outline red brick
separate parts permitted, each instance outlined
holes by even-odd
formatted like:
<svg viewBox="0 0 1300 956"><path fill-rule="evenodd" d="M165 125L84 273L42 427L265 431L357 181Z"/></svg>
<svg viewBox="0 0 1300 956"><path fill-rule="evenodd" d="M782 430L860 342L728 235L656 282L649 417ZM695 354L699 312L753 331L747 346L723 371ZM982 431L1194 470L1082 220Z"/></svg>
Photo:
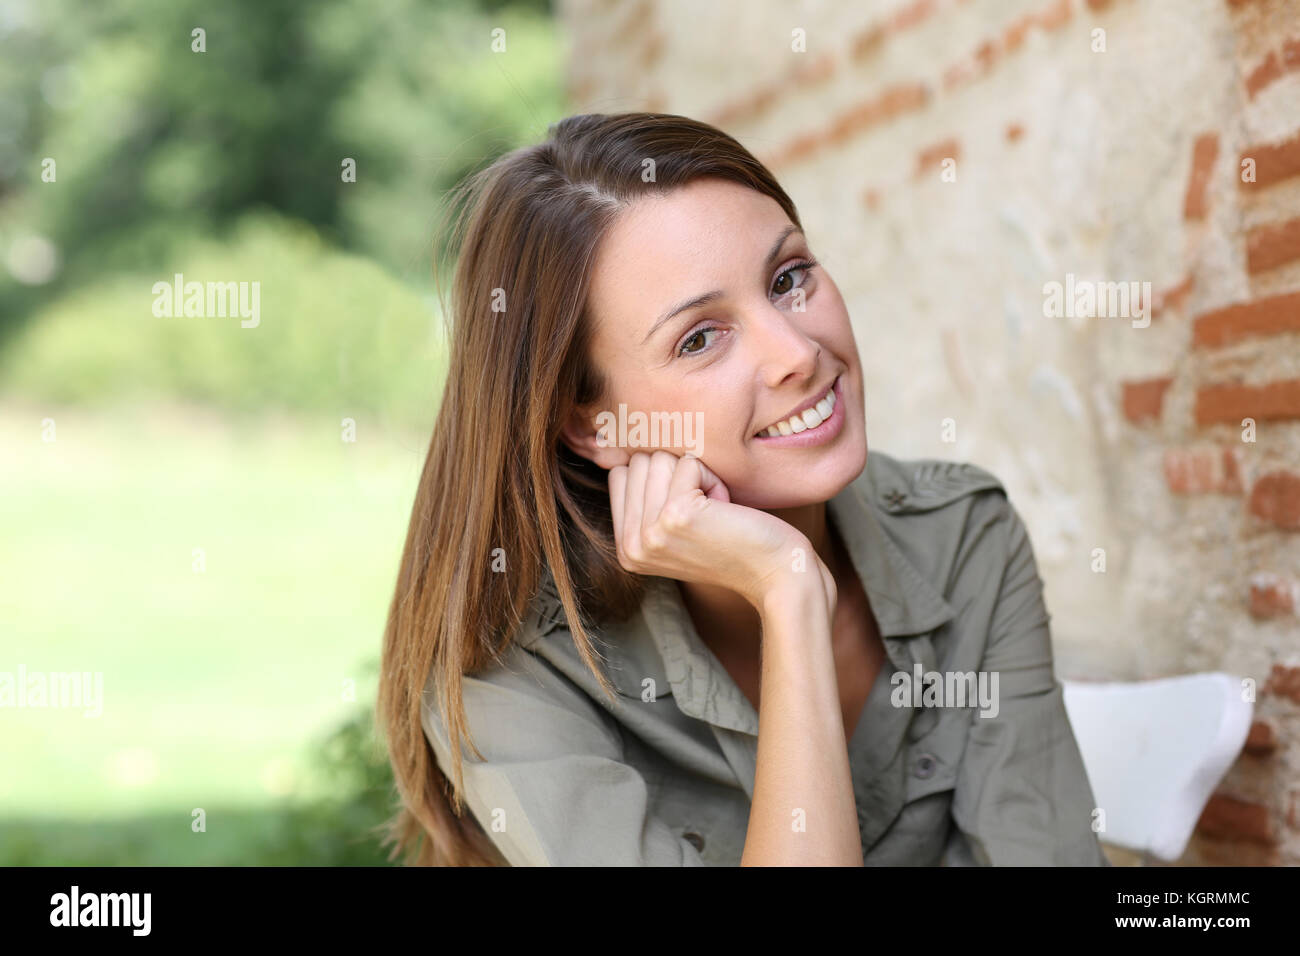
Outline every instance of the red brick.
<svg viewBox="0 0 1300 956"><path fill-rule="evenodd" d="M1289 39L1284 45L1282 51L1282 65L1287 72L1300 70L1300 37Z"/></svg>
<svg viewBox="0 0 1300 956"><path fill-rule="evenodd" d="M929 99L929 89L923 84L900 84L886 90L877 100L881 119L891 119L904 112L925 106Z"/></svg>
<svg viewBox="0 0 1300 956"><path fill-rule="evenodd" d="M1207 195L1209 182L1215 160L1218 154L1218 136L1214 133L1207 133L1198 137L1193 146L1192 163L1184 206L1184 218L1198 220L1204 218L1208 206Z"/></svg>
<svg viewBox="0 0 1300 956"><path fill-rule="evenodd" d="M1243 494L1245 490L1241 467L1242 448L1233 446L1223 446L1222 451L1221 463L1223 469L1222 478L1218 489L1220 493L1229 494Z"/></svg>
<svg viewBox="0 0 1300 956"><path fill-rule="evenodd" d="M780 91L778 87L764 87L755 91L751 98L750 107L753 113L757 114L763 112L775 103L778 99L780 95Z"/></svg>
<svg viewBox="0 0 1300 956"><path fill-rule="evenodd" d="M957 86L974 78L974 70L969 62L959 62L947 68L943 75L943 85L946 90L951 90Z"/></svg>
<svg viewBox="0 0 1300 956"><path fill-rule="evenodd" d="M1292 702L1300 706L1300 667L1287 666L1280 664L1274 664L1271 669L1269 679L1260 693L1288 698Z"/></svg>
<svg viewBox="0 0 1300 956"><path fill-rule="evenodd" d="M936 10L935 0L916 0L912 3L902 8L890 18L888 25L892 32L902 31L918 24L931 16Z"/></svg>
<svg viewBox="0 0 1300 956"><path fill-rule="evenodd" d="M1283 73L1281 61L1275 52L1270 52L1268 56L1250 73L1245 82L1248 97L1253 98L1264 88L1279 78Z"/></svg>
<svg viewBox="0 0 1300 956"><path fill-rule="evenodd" d="M1265 421L1290 420L1300 418L1300 379L1288 379L1257 386L1230 384L1204 386L1197 391L1194 411L1196 424L1201 426L1219 423L1240 424L1243 419L1252 417L1256 422Z"/></svg>
<svg viewBox="0 0 1300 956"><path fill-rule="evenodd" d="M1277 224L1258 226L1248 231L1246 238L1247 260L1247 272L1257 274L1300 259L1300 218Z"/></svg>
<svg viewBox="0 0 1300 956"><path fill-rule="evenodd" d="M1174 494L1202 494L1214 491L1218 483L1216 468L1217 456L1203 451L1170 448L1165 450L1163 457L1163 468L1167 485Z"/></svg>
<svg viewBox="0 0 1300 956"><path fill-rule="evenodd" d="M877 52L883 45L889 34L900 32L920 24L932 16L937 10L937 0L913 0L913 2L901 8L885 21L873 24L855 36L850 45L850 60L859 61Z"/></svg>
<svg viewBox="0 0 1300 956"><path fill-rule="evenodd" d="M995 39L986 39L980 43L970 56L947 68L943 74L943 84L946 89L950 90L959 85L979 79L991 71L1002 53ZM1014 44L1006 48L1014 50Z"/></svg>
<svg viewBox="0 0 1300 956"><path fill-rule="evenodd" d="M1159 419L1161 414L1164 394L1172 382L1172 377L1161 378L1121 383L1122 394L1121 401L1124 416L1131 422L1138 423Z"/></svg>
<svg viewBox="0 0 1300 956"><path fill-rule="evenodd" d="M1278 744L1278 737L1276 727L1272 721L1266 720L1256 720L1251 725L1243 748L1244 752L1254 756L1269 756L1276 752Z"/></svg>
<svg viewBox="0 0 1300 956"><path fill-rule="evenodd" d="M1300 530L1300 472L1279 470L1261 476L1252 488L1248 504L1249 512L1282 530L1291 531Z"/></svg>
<svg viewBox="0 0 1300 956"><path fill-rule="evenodd" d="M1279 847L1275 845L1267 847L1248 843L1219 841L1197 836L1189 843L1189 853L1195 853L1195 866L1226 867L1276 867L1284 865Z"/></svg>
<svg viewBox="0 0 1300 956"><path fill-rule="evenodd" d="M918 153L915 176L919 177L940 166L944 159L951 158L956 159L960 157L961 149L960 144L955 138L950 138L932 145Z"/></svg>
<svg viewBox="0 0 1300 956"><path fill-rule="evenodd" d="M1272 847L1277 841L1271 812L1267 806L1220 793L1215 793L1210 797L1197 824L1197 832L1203 836L1212 839L1241 840Z"/></svg>
<svg viewBox="0 0 1300 956"><path fill-rule="evenodd" d="M1254 183L1240 181L1240 188L1259 187L1268 186L1300 173L1300 132L1286 140L1275 144L1262 144L1249 148L1242 153L1241 160L1253 158L1256 165ZM1240 180L1241 168L1239 163L1237 176Z"/></svg>
<svg viewBox="0 0 1300 956"><path fill-rule="evenodd" d="M724 127L732 125L762 113L776 102L782 92L780 85L768 85L755 88L751 92L712 111L708 116L708 120L715 125Z"/></svg>
<svg viewBox="0 0 1300 956"><path fill-rule="evenodd" d="M887 31L883 25L876 24L859 33L853 40L850 49L850 58L855 61L859 61L871 55L880 49L884 42Z"/></svg>
<svg viewBox="0 0 1300 956"><path fill-rule="evenodd" d="M1300 332L1300 292L1279 295L1236 304L1199 315L1194 322L1192 345L1197 348L1220 347L1251 337L1277 335L1289 332Z"/></svg>
<svg viewBox="0 0 1300 956"><path fill-rule="evenodd" d="M1294 37L1285 41L1280 51L1271 51L1250 73L1246 79L1246 89L1249 97L1253 99L1259 92L1289 72L1300 70L1300 37Z"/></svg>
<svg viewBox="0 0 1300 956"><path fill-rule="evenodd" d="M1166 483L1172 493L1181 495L1213 493L1217 494L1240 495L1244 491L1240 473L1239 450L1229 446L1202 445L1183 448L1169 448L1164 451L1162 464Z"/></svg>
<svg viewBox="0 0 1300 956"><path fill-rule="evenodd" d="M1014 21L1003 31L1003 47L1005 53L1013 53L1022 45L1029 31L1033 26L1035 21L1033 14L1028 14Z"/></svg>
<svg viewBox="0 0 1300 956"><path fill-rule="evenodd" d="M1037 17L1037 22L1046 32L1065 25L1070 18L1072 10L1071 0L1058 0L1040 11Z"/></svg>
<svg viewBox="0 0 1300 956"><path fill-rule="evenodd" d="M809 86L824 82L834 74L835 70L834 56L828 54L823 54L813 59L803 61L799 67L793 71L792 81L800 85Z"/></svg>
<svg viewBox="0 0 1300 956"><path fill-rule="evenodd" d="M929 89L922 84L900 84L886 89L874 97L862 102L838 115L823 135L826 144L831 145L841 143L871 126L894 118L902 113L922 107L929 101Z"/></svg>
<svg viewBox="0 0 1300 956"><path fill-rule="evenodd" d="M1269 573L1258 573L1251 578L1249 608L1251 616L1263 620L1291 615L1295 612L1296 586L1294 581Z"/></svg>
<svg viewBox="0 0 1300 956"><path fill-rule="evenodd" d="M1189 273L1176 285L1166 289L1157 291L1153 297L1151 314L1153 319L1159 316L1165 311L1171 309L1179 309L1187 296L1194 286L1194 276Z"/></svg>

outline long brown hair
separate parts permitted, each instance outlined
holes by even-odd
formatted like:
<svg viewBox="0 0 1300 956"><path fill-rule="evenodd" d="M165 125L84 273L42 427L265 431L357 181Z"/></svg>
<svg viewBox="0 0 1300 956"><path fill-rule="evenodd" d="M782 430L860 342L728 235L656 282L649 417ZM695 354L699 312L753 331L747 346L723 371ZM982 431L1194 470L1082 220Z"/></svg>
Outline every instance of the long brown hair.
<svg viewBox="0 0 1300 956"><path fill-rule="evenodd" d="M732 137L710 125L671 113L577 114L551 125L545 142L511 151L467 178L452 193L449 209L459 208L448 246L458 251L452 284L449 367L441 405L418 487L385 632L376 721L387 742L399 798L397 813L385 826L384 845L393 844L390 857L424 865L502 865L506 862L471 815L463 812L461 735L476 757L484 759L467 732L460 678L488 667L510 646L540 586L552 586L560 599L577 649L607 694L614 692L595 661L587 627L634 612L643 595L641 579L618 565L605 470L564 447L559 433L574 408L602 402L607 386L589 362L588 280L601 238L628 204L708 176L730 180L772 197L798 226L796 208L768 170ZM454 754L453 788L439 767L421 725L421 695L432 676ZM504 557L508 573L493 573L493 562Z"/></svg>

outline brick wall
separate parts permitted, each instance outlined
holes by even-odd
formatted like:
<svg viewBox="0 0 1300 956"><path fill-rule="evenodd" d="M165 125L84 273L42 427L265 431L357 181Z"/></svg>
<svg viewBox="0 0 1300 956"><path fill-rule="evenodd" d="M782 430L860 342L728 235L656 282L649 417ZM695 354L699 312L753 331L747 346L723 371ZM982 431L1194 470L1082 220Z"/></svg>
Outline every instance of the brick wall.
<svg viewBox="0 0 1300 956"><path fill-rule="evenodd" d="M848 4L561 0L559 7L573 45L568 78L573 111L666 110L696 116L728 129L772 167L798 205L815 250L846 295L864 361L869 443L892 454L973 460L1000 475L1029 526L1046 585L1062 678L1138 679L1220 669L1256 681L1256 720L1244 752L1210 801L1182 864L1300 864L1300 172L1300 0L914 0ZM1149 282L1148 321L1103 315L1048 317L1045 283Z"/></svg>

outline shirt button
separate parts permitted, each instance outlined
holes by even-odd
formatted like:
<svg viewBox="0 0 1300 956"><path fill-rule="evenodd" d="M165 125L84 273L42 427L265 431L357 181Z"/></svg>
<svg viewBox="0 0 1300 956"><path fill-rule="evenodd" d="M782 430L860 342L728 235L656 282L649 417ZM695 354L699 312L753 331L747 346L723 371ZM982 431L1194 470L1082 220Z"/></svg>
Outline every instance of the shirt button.
<svg viewBox="0 0 1300 956"><path fill-rule="evenodd" d="M687 832L683 834L683 838L693 845L697 851L702 852L705 845L705 840L700 834L693 832Z"/></svg>
<svg viewBox="0 0 1300 956"><path fill-rule="evenodd" d="M914 771L915 776L921 779L927 779L932 776L937 767L937 762L934 756L928 753L922 753L915 762Z"/></svg>
<svg viewBox="0 0 1300 956"><path fill-rule="evenodd" d="M899 509L903 504L906 497L902 491L896 488L891 488L885 492L883 498L891 509Z"/></svg>

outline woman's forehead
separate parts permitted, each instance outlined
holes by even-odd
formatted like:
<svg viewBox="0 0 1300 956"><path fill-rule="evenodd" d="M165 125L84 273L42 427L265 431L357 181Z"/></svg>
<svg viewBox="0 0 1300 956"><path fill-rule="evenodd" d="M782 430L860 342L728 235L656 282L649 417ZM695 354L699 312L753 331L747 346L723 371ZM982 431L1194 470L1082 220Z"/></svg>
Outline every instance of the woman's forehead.
<svg viewBox="0 0 1300 956"><path fill-rule="evenodd" d="M638 333L638 342L668 307L714 290L724 291L735 282L747 282L769 254L773 239L793 226L781 207L770 197L738 184L709 180L636 201L611 225L598 251L591 281L591 296L596 318L617 317L618 335Z"/></svg>

